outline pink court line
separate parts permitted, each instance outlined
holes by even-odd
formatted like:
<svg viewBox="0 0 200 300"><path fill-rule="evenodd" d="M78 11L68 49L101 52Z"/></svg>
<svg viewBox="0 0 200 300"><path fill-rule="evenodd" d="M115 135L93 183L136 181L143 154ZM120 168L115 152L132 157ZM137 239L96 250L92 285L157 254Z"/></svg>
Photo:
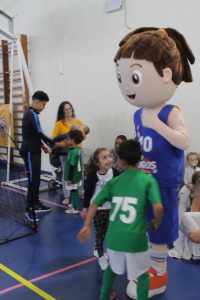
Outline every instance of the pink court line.
<svg viewBox="0 0 200 300"><path fill-rule="evenodd" d="M52 205L66 209L67 209L67 207L56 203L48 200L42 199L40 198L41 201L46 202ZM10 191L12 191L19 194L24 194L24 192L20 191L17 190L13 188L10 188L2 186L0 188L3 189Z"/></svg>
<svg viewBox="0 0 200 300"><path fill-rule="evenodd" d="M93 261L97 260L96 256L91 258L71 265L57 270L40 276L29 280L29 282L36 282L47 278L55 275L58 274L62 273L71 269L76 268L80 266L84 265ZM25 286L22 284L18 284L11 287L1 290L0 291L0 295L4 294L19 288Z"/></svg>
<svg viewBox="0 0 200 300"><path fill-rule="evenodd" d="M57 206L62 208L67 209L67 206L64 206L56 203L49 200L42 199L40 198L41 201L44 202Z"/></svg>

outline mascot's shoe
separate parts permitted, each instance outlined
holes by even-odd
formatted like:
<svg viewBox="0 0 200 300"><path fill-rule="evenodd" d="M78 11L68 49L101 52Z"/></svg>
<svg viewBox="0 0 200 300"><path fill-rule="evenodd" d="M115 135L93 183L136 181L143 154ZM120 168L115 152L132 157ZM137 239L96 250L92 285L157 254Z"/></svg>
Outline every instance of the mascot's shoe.
<svg viewBox="0 0 200 300"><path fill-rule="evenodd" d="M150 298L158 294L159 294L163 293L166 289L167 277L168 275L166 271L162 276L157 276L156 270L152 268L151 267L149 271L150 275L150 284L148 298ZM130 281L127 287L126 292L128 297L132 299L137 299L137 281L133 280L135 281Z"/></svg>

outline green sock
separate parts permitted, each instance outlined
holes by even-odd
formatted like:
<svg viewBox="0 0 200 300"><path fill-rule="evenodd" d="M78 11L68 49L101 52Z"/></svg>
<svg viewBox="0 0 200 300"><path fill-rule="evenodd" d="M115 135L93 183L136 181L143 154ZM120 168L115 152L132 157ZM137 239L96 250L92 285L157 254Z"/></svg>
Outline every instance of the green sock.
<svg viewBox="0 0 200 300"><path fill-rule="evenodd" d="M150 277L148 273L145 273L138 277L137 290L137 300L146 300L148 299L148 295L149 287Z"/></svg>
<svg viewBox="0 0 200 300"><path fill-rule="evenodd" d="M76 190L72 190L71 193L72 201L72 205L75 210L77 210L78 206L78 191Z"/></svg>
<svg viewBox="0 0 200 300"><path fill-rule="evenodd" d="M104 272L103 281L101 290L100 295L100 300L109 300L112 284L116 276L116 275L111 269L109 265L108 265L107 269Z"/></svg>

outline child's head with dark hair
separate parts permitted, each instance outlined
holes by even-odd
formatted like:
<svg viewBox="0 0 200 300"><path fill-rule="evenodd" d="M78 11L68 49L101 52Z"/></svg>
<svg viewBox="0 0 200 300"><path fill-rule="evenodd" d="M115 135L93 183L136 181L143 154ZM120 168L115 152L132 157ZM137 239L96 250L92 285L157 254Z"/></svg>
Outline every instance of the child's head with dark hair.
<svg viewBox="0 0 200 300"><path fill-rule="evenodd" d="M195 171L197 172L194 172L192 176L191 182L195 187L195 185L199 185L200 183L200 171Z"/></svg>
<svg viewBox="0 0 200 300"><path fill-rule="evenodd" d="M190 198L192 201L192 202L198 199L198 203L200 200L200 171L195 171L192 176L191 182L193 187L191 190L190 197ZM200 205L199 203L198 206Z"/></svg>
<svg viewBox="0 0 200 300"><path fill-rule="evenodd" d="M68 134L68 138L74 142L74 144L78 145L79 144L83 141L83 135L81 131L79 130L71 130Z"/></svg>
<svg viewBox="0 0 200 300"><path fill-rule="evenodd" d="M45 92L41 91L36 91L32 96L32 106L37 112L41 112L45 108L46 104L49 100L49 98L48 96Z"/></svg>
<svg viewBox="0 0 200 300"><path fill-rule="evenodd" d="M121 139L123 141L127 140L127 137L124 135L119 135L115 138L117 139Z"/></svg>
<svg viewBox="0 0 200 300"><path fill-rule="evenodd" d="M123 169L129 166L133 166L134 167L137 165L141 158L142 153L141 151L141 147L139 142L132 140L134 139L130 139L125 141L119 146L119 150L118 148L117 153L118 154L120 161L120 165L122 162L123 166L122 165Z"/></svg>
<svg viewBox="0 0 200 300"><path fill-rule="evenodd" d="M49 97L48 96L45 92L41 91L36 91L32 96L32 101L34 101L38 100L42 102L47 102L49 101Z"/></svg>
<svg viewBox="0 0 200 300"><path fill-rule="evenodd" d="M125 141L127 140L126 136L124 135L118 135L115 140L115 150L118 150L119 146Z"/></svg>

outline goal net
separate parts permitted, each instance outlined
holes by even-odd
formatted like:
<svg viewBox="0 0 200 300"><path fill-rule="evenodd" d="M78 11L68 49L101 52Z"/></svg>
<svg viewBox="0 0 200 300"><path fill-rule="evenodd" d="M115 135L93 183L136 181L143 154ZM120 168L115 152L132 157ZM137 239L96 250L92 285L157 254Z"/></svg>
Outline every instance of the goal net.
<svg viewBox="0 0 200 300"><path fill-rule="evenodd" d="M0 234L0 244L26 236L32 234L37 231L36 222L32 222L26 218L25 214L26 210L26 198L23 190L17 189L11 188L13 187L8 187L3 184L6 180L6 176L7 172L6 168L7 166L7 161L5 157L1 156L0 159L0 229L1 227ZM19 183L21 178L26 177L19 168L18 166L10 165L10 175L14 181L18 179Z"/></svg>

